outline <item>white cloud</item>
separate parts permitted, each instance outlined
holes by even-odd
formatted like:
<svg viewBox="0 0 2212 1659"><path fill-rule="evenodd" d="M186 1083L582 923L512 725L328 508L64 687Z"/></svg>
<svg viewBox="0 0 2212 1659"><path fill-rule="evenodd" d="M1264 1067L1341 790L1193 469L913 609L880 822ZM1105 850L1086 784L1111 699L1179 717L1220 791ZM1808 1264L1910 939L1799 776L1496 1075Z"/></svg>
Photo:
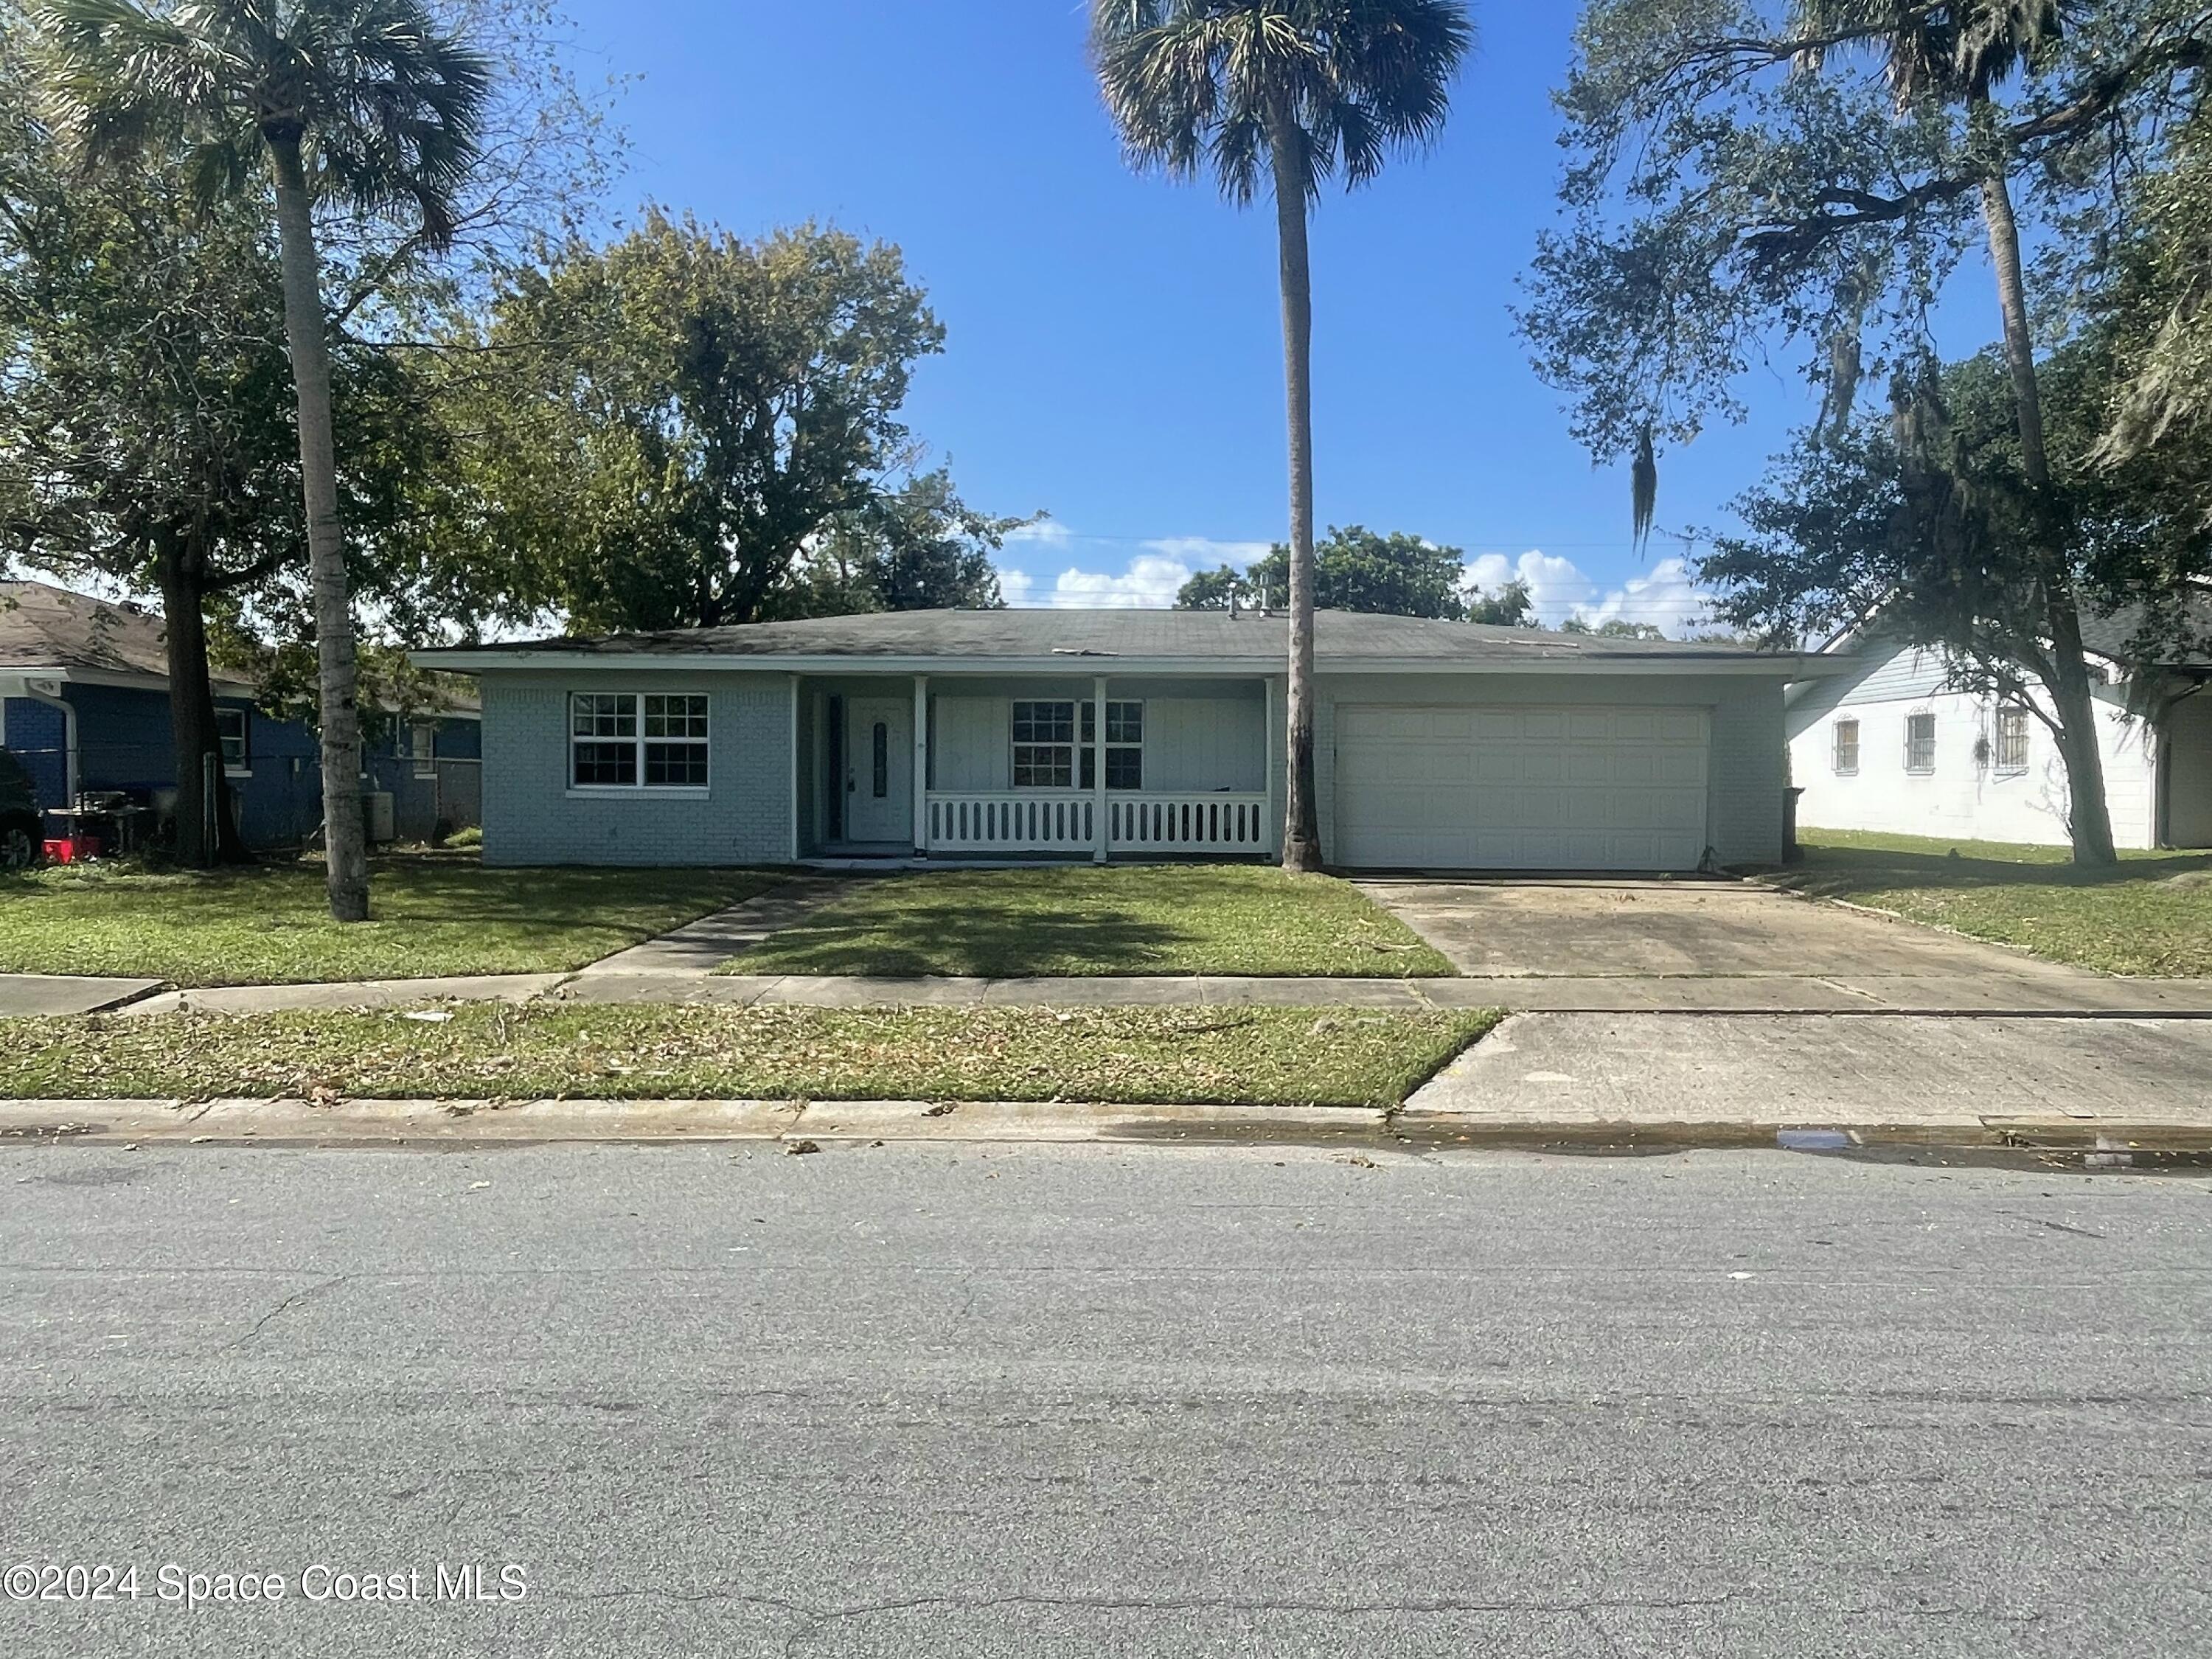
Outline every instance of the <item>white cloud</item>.
<svg viewBox="0 0 2212 1659"><path fill-rule="evenodd" d="M1009 594L1009 604L1048 604L1072 607L1164 608L1171 605L1180 587L1194 574L1190 566L1179 560L1152 555L1141 555L1130 560L1123 571L1117 574L1069 568L1057 577L1048 597L1031 593L1021 600Z"/></svg>
<svg viewBox="0 0 2212 1659"><path fill-rule="evenodd" d="M1035 564L1039 549L1046 560L1070 559L1057 573L1000 566L1000 586L1008 605L1017 606L1167 608L1195 571L1226 563L1241 568L1268 553L1269 543L1221 540L1197 536L1150 538L1137 542L1133 556L1122 551L1130 544L1086 537L1048 520L1008 535L1008 552Z"/></svg>
<svg viewBox="0 0 2212 1659"><path fill-rule="evenodd" d="M1467 562L1468 581L1474 587L1492 591L1516 579L1528 584L1540 622L1553 628L1571 617L1597 627L1613 619L1655 623L1674 638L1711 623L1710 600L1692 582L1685 559L1674 556L1653 565L1648 575L1627 579L1619 588L1603 589L1570 559L1532 550L1513 557L1497 553L1484 554Z"/></svg>
<svg viewBox="0 0 2212 1659"><path fill-rule="evenodd" d="M1471 586L1492 591L1516 579L1526 584L1534 602L1537 617L1552 626L1577 613L1597 594L1596 586L1569 559L1530 550L1512 559L1497 553L1481 555L1466 565Z"/></svg>
<svg viewBox="0 0 2212 1659"><path fill-rule="evenodd" d="M1269 551L1270 544L1192 536L1146 539L1133 556L1117 558L1113 544L1080 536L1050 520L1019 530L1007 540L1041 550L1053 562L1070 559L1057 573L1001 567L1000 582L1011 606L1166 608L1194 572L1226 563L1242 568ZM1710 602L1692 582L1684 558L1668 558L1612 588L1600 585L1568 558L1532 549L1516 555L1487 552L1466 562L1467 586L1492 591L1516 579L1528 584L1540 623L1553 628L1572 617L1595 627L1613 619L1655 623L1675 638L1711 623Z"/></svg>
<svg viewBox="0 0 2212 1659"><path fill-rule="evenodd" d="M1017 526L1006 532L1003 541L1008 545L1031 545L1052 548L1065 548L1073 540L1073 532L1064 523L1048 518L1042 518Z"/></svg>
<svg viewBox="0 0 2212 1659"><path fill-rule="evenodd" d="M1675 557L1657 562L1648 577L1632 578L1595 606L1583 607L1583 619L1596 626L1617 617L1631 622L1650 622L1676 637L1711 623L1710 600L1695 587L1684 558Z"/></svg>
<svg viewBox="0 0 2212 1659"><path fill-rule="evenodd" d="M1225 562L1241 568L1269 553L1272 544L1267 542L1224 541L1201 537L1182 537L1146 540L1140 544L1148 552L1197 567L1212 567Z"/></svg>

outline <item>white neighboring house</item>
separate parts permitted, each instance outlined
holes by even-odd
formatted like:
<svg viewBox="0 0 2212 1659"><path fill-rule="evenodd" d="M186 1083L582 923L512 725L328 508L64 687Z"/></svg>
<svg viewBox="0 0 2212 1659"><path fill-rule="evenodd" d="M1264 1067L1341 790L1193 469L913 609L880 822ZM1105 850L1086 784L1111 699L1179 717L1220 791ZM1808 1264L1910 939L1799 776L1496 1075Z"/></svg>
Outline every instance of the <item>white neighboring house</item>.
<svg viewBox="0 0 2212 1659"><path fill-rule="evenodd" d="M1855 655L1857 665L1841 676L1793 684L1786 703L1792 782L1802 789L1797 820L1802 826L2030 844L2068 844L2069 780L2052 732L2027 706L1947 688L1943 651L1849 636L1829 647ZM2106 793L2115 843L2124 848L2212 847L2212 660L2198 655L2145 667L2122 660L2131 624L2125 617L2083 623L2092 668L2104 676L2095 692ZM2178 695L2154 720L2129 714L2126 696L2131 674L2157 672ZM2051 705L2039 687L2033 700L2047 714Z"/></svg>

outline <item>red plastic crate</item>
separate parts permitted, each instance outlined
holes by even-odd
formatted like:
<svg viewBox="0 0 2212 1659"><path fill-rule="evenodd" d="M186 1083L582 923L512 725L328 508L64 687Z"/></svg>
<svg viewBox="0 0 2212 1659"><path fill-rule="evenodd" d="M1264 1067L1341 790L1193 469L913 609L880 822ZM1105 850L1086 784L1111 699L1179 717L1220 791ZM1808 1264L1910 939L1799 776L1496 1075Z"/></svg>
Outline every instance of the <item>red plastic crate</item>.
<svg viewBox="0 0 2212 1659"><path fill-rule="evenodd" d="M98 839L88 836L46 838L44 842L44 854L47 861L58 864L69 864L80 860L97 858L101 851Z"/></svg>

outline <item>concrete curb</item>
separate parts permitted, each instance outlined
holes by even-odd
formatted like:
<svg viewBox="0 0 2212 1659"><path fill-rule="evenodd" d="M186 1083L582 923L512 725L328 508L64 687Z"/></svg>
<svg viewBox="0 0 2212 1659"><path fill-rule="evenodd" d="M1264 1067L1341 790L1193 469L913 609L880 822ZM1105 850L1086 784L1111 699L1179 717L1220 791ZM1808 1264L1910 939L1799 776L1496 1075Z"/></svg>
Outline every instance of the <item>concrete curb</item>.
<svg viewBox="0 0 2212 1659"><path fill-rule="evenodd" d="M1810 1121L1616 1121L1336 1107L991 1102L621 1100L67 1100L0 1102L0 1145L52 1144L458 1147L563 1143L759 1143L793 1152L890 1142L1080 1143L1290 1146L1419 1151L1441 1149L1637 1152L1759 1149L1840 1152L1887 1149L2062 1152L2105 1158L2212 1156L2212 1128L2200 1124L2051 1117L1960 1116L1889 1124L1833 1125Z"/></svg>

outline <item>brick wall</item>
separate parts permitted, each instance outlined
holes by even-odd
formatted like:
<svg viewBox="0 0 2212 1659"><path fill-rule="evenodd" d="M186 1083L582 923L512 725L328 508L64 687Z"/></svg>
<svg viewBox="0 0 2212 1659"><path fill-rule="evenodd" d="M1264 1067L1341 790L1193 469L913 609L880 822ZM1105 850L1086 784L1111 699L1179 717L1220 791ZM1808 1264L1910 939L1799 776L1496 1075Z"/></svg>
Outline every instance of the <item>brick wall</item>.
<svg viewBox="0 0 2212 1659"><path fill-rule="evenodd" d="M793 678L781 672L629 673L591 671L578 674L493 672L482 677L483 856L488 863L508 865L725 866L787 862L792 857ZM710 785L703 799L642 788L622 796L574 793L569 787L568 694L574 691L705 692L709 695Z"/></svg>

